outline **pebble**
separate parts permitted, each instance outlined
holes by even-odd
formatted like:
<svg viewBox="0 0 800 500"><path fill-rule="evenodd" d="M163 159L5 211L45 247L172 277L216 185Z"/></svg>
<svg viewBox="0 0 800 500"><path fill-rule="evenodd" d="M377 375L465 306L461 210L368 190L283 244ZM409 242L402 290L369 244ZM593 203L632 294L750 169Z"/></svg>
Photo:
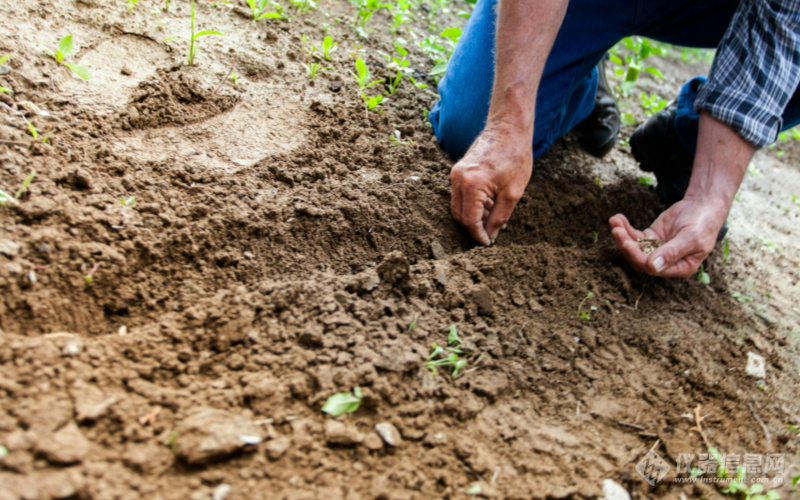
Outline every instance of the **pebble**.
<svg viewBox="0 0 800 500"><path fill-rule="evenodd" d="M286 452L291 444L291 440L287 437L283 436L272 440L266 443L265 448L267 456L270 460L275 461L281 458Z"/></svg>
<svg viewBox="0 0 800 500"><path fill-rule="evenodd" d="M247 417L227 411L208 407L200 407L195 410L176 427L177 435L175 450L176 454L190 464L200 464L223 458L232 454L254 441L255 437L261 438L260 429Z"/></svg>
<svg viewBox="0 0 800 500"><path fill-rule="evenodd" d="M213 491L211 496L212 500L225 500L233 488L229 484L223 483L216 487Z"/></svg>
<svg viewBox="0 0 800 500"><path fill-rule="evenodd" d="M766 379L766 361L764 357L758 354L751 352L746 353L748 357L745 370L748 375L758 379Z"/></svg>
<svg viewBox="0 0 800 500"><path fill-rule="evenodd" d="M602 500L631 500L630 495L626 489L618 483L611 479L605 479L602 483L602 487L603 495Z"/></svg>
<svg viewBox="0 0 800 500"><path fill-rule="evenodd" d="M22 246L10 240L2 239L0 242L0 254L2 254L9 258L15 257L19 252Z"/></svg>
<svg viewBox="0 0 800 500"><path fill-rule="evenodd" d="M326 442L330 444L341 445L352 445L359 444L364 441L365 436L359 432L355 427L335 420L327 420L325 424L325 432Z"/></svg>
<svg viewBox="0 0 800 500"><path fill-rule="evenodd" d="M380 451L383 447L383 442L379 435L375 433L371 432L366 435L364 439L363 444L366 448L372 451Z"/></svg>
<svg viewBox="0 0 800 500"><path fill-rule="evenodd" d="M381 422L375 426L375 430L381 438L388 446L397 447L403 442L399 432L395 426L388 422Z"/></svg>
<svg viewBox="0 0 800 500"><path fill-rule="evenodd" d="M38 452L45 457L46 460L54 464L67 465L81 462L89 452L91 445L74 422L70 422L52 435L40 441L36 446Z"/></svg>
<svg viewBox="0 0 800 500"><path fill-rule="evenodd" d="M433 241L430 246L432 255L434 259L439 260L446 260L448 256L443 246L437 241Z"/></svg>

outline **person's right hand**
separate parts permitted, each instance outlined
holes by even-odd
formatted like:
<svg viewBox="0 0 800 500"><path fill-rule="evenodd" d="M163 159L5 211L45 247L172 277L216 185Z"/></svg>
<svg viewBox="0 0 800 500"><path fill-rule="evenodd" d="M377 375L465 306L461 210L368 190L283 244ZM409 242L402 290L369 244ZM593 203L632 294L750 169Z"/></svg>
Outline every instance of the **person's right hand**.
<svg viewBox="0 0 800 500"><path fill-rule="evenodd" d="M522 196L531 176L533 161L531 135L513 127L488 125L462 159L454 165L451 171L452 196L451 209L453 217L470 232L473 238L483 245L489 246L510 217L516 204Z"/></svg>

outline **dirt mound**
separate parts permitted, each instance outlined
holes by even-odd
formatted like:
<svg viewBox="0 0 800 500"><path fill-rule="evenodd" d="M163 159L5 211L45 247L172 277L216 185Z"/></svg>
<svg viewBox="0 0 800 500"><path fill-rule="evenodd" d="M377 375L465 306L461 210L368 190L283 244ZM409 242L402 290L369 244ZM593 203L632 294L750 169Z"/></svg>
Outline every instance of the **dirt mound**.
<svg viewBox="0 0 800 500"><path fill-rule="evenodd" d="M213 92L201 88L199 82L174 68L173 70L159 70L156 75L140 83L138 88L132 93L131 100L127 110L127 122L131 128L142 129L191 124L217 115L231 109L239 100L232 95L217 96ZM125 122L123 117L123 128Z"/></svg>

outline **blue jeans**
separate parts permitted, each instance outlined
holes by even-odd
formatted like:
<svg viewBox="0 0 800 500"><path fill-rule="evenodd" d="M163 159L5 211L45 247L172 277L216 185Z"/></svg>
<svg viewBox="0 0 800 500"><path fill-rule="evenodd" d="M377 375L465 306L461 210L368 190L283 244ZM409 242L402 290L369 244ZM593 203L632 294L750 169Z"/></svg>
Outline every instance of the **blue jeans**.
<svg viewBox="0 0 800 500"><path fill-rule="evenodd" d="M598 80L596 65L608 50L626 36L639 35L675 45L705 48L712 48L717 46L739 2L734 0L570 0L566 15L545 66L537 97L533 145L534 158L541 156L557 140L588 116L593 109ZM440 99L429 113L433 129L444 150L455 159L462 157L485 126L494 75L496 0L478 0L472 15L449 62L446 74L439 84ZM696 144L698 116L692 109L697 87L705 79L698 77L684 84L679 96L676 129L685 147L693 154ZM784 130L800 123L800 91L792 97L784 115Z"/></svg>

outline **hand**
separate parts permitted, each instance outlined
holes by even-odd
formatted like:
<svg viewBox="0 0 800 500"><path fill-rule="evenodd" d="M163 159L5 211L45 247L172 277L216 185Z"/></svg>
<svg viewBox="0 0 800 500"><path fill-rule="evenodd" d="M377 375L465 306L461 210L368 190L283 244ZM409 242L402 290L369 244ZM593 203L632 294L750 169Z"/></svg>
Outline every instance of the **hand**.
<svg viewBox="0 0 800 500"><path fill-rule="evenodd" d="M653 223L651 227L642 231L634 229L624 215L618 213L609 220L617 248L635 270L654 276L665 277L691 277L714 248L717 235L724 222L730 207L729 203L685 198L662 213ZM640 249L637 240L646 237L657 238L665 243L651 254L646 254Z"/></svg>
<svg viewBox="0 0 800 500"><path fill-rule="evenodd" d="M509 219L515 206L523 194L531 175L533 161L531 139L532 135L510 127L488 125L465 155L451 170L452 199L451 208L453 217L470 232L473 238L483 245L489 246Z"/></svg>

